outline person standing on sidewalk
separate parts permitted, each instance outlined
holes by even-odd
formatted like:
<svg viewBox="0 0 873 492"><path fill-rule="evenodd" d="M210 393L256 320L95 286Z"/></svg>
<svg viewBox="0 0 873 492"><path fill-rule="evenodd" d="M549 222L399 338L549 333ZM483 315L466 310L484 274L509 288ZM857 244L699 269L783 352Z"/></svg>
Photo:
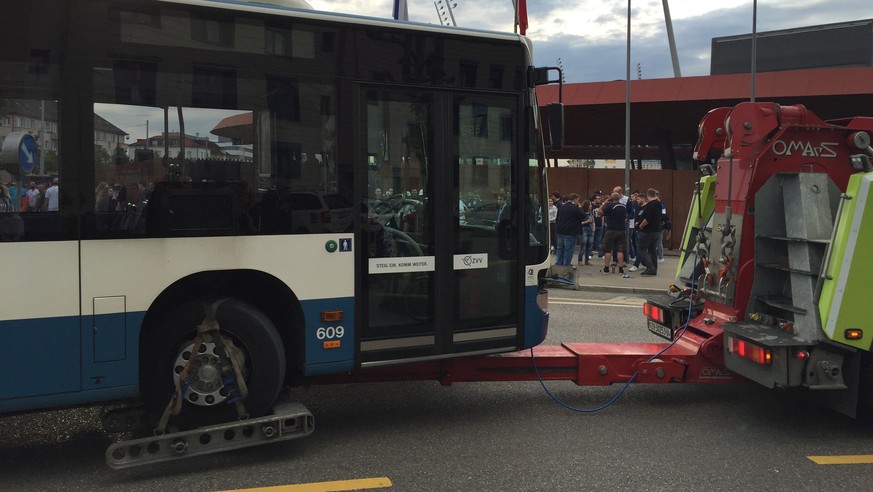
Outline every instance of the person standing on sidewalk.
<svg viewBox="0 0 873 492"><path fill-rule="evenodd" d="M634 191L625 204L627 208L628 218L628 242L627 255L628 262L635 260L638 255L637 248L637 233L635 221L638 209L637 208L637 198L639 194L639 191Z"/></svg>
<svg viewBox="0 0 873 492"><path fill-rule="evenodd" d="M642 257L640 253L639 242L640 224L643 212L646 202L646 195L643 193L639 193L634 196L636 206L634 208L636 212L633 219L629 219L629 222L633 221L635 225L635 231L637 246L637 254L633 262L633 264L628 270L631 272L637 271L641 269Z"/></svg>
<svg viewBox="0 0 873 492"><path fill-rule="evenodd" d="M639 244L638 254L642 255L642 263L646 270L640 275L653 276L657 274L658 265L657 248L658 239L661 234L661 204L658 199L656 190L649 188L646 194L646 203L643 209L642 218L640 221Z"/></svg>
<svg viewBox="0 0 873 492"><path fill-rule="evenodd" d="M575 193L571 193L567 202L559 205L556 220L557 245L556 248L556 265L568 266L572 266L572 258L575 251L576 240L579 233L584 214L579 204L579 195Z"/></svg>
<svg viewBox="0 0 873 492"><path fill-rule="evenodd" d="M556 227L557 213L558 209L557 204L554 197L549 197L548 202L549 205L548 210L549 225L550 237L550 248L552 252L555 252L557 243Z"/></svg>
<svg viewBox="0 0 873 492"><path fill-rule="evenodd" d="M594 221L592 213L592 206L590 200L586 200L581 204L581 208L584 214L581 224L579 239L580 249L577 262L577 266L583 265L587 266L591 265L589 258L591 257L593 247L594 231Z"/></svg>
<svg viewBox="0 0 873 492"><path fill-rule="evenodd" d="M598 190L592 194L590 200L592 203L592 216L594 220L594 226L593 249L597 251L598 258L602 258L604 254L602 247L602 242L605 229L603 226L603 218L600 212L600 207L603 201L603 196L602 192ZM593 258L593 250L591 255Z"/></svg>
<svg viewBox="0 0 873 492"><path fill-rule="evenodd" d="M614 192L610 197L609 201L603 203L600 207L601 214L604 218L606 228L602 245L604 251L605 265L601 273L609 274L614 249L618 268L618 273L624 274L624 254L627 243L627 209L625 205L621 203L621 195Z"/></svg>
<svg viewBox="0 0 873 492"><path fill-rule="evenodd" d="M613 190L613 194L617 193L618 194L620 195L619 202L623 205L627 206L627 205L629 198L627 195L624 195L624 190L622 186L615 186Z"/></svg>
<svg viewBox="0 0 873 492"><path fill-rule="evenodd" d="M621 185L613 187L613 193L618 193L620 196L619 202L627 208L627 217L632 219L630 203L630 197L624 194L624 189ZM625 237L626 242L624 252L624 257L629 258L633 257L633 250L631 250L629 228L626 232ZM613 249L612 253L614 258L617 258L617 251ZM626 221L625 226L626 230L628 227L628 221Z"/></svg>
<svg viewBox="0 0 873 492"><path fill-rule="evenodd" d="M664 263L664 251L663 247L664 235L669 235L670 233L671 226L666 206L664 203L659 191L655 190L659 202L661 207L661 224L662 234L658 236L657 251L658 263Z"/></svg>

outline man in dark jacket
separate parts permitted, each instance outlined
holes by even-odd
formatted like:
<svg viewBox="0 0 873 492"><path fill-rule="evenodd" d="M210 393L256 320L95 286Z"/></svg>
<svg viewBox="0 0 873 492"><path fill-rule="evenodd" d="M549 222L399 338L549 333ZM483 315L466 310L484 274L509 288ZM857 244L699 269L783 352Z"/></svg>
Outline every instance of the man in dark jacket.
<svg viewBox="0 0 873 492"><path fill-rule="evenodd" d="M577 236L579 235L584 214L579 204L579 195L576 193L571 193L567 202L558 206L558 212L556 220L557 245L556 248L556 265L571 266L576 243Z"/></svg>
<svg viewBox="0 0 873 492"><path fill-rule="evenodd" d="M622 195L614 191L610 197L609 201L604 202L600 207L600 212L604 219L605 232L602 247L605 253L605 265L601 273L609 274L612 261L612 251L616 251L616 260L619 268L617 273L624 274L624 257L627 241L627 208L621 201Z"/></svg>
<svg viewBox="0 0 873 492"><path fill-rule="evenodd" d="M658 261L657 260L657 249L658 239L661 234L662 208L655 189L649 188L646 194L646 203L643 209L642 217L639 224L639 235L638 254L640 254L642 259L642 265L647 269L640 275L653 276L657 274Z"/></svg>
<svg viewBox="0 0 873 492"><path fill-rule="evenodd" d="M603 218L600 214L600 207L603 202L604 197L601 191L598 190L592 194L590 200L592 203L592 215L594 218L594 248L597 252L598 259L604 257L604 252L602 248L602 242L605 231L603 222Z"/></svg>

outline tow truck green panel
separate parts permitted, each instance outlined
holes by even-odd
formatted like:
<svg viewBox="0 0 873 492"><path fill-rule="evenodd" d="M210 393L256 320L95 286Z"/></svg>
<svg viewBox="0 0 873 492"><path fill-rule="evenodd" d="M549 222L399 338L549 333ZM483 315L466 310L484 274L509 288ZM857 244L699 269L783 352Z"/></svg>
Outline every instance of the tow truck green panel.
<svg viewBox="0 0 873 492"><path fill-rule="evenodd" d="M873 172L855 174L849 179L842 210L838 218L837 230L832 244L830 260L822 286L818 307L823 329L827 337L833 341L860 349L869 351L873 340L873 319L867 309L873 300L873 264L871 257L873 250L873 211L871 191L873 184ZM847 340L845 331L850 329L861 329L864 335L858 340Z"/></svg>
<svg viewBox="0 0 873 492"><path fill-rule="evenodd" d="M696 243L696 236L700 228L706 227L713 213L715 206L715 186L717 182L717 175L709 175L700 177L698 190L694 194L687 218L684 233L681 244L680 256L675 276L679 277L684 264L689 257L694 256L694 246Z"/></svg>

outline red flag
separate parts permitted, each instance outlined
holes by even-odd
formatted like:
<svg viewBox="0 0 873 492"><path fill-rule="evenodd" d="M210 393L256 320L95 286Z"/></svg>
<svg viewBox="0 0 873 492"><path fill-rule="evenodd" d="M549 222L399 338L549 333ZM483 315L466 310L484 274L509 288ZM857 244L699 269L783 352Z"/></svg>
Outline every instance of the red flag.
<svg viewBox="0 0 873 492"><path fill-rule="evenodd" d="M526 5L526 0L518 0L518 13L517 11L518 19L519 31L521 35L525 35L528 27L528 19Z"/></svg>

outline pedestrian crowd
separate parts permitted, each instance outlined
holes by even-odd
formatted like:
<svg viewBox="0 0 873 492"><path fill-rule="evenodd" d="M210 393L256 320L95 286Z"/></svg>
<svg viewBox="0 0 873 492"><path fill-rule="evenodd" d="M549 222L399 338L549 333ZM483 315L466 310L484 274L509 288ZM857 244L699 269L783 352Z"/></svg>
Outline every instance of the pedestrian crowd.
<svg viewBox="0 0 873 492"><path fill-rule="evenodd" d="M14 182L6 183L0 182L0 213L9 212L57 212L59 208L59 200L58 179L54 178L38 184L34 181L30 181L28 188L20 193L18 184Z"/></svg>
<svg viewBox="0 0 873 492"><path fill-rule="evenodd" d="M550 232L556 264L570 267L575 269L579 266L592 266L595 254L602 263L597 264L601 273L606 274L641 271L640 275L649 276L657 275L659 263L663 262L663 231L671 228L669 217L658 190L650 188L643 192L635 191L629 196L625 195L622 186L616 186L609 195L596 190L588 199L582 199L578 193L563 195L555 190L549 198L549 210ZM578 259L573 263L574 255Z"/></svg>

